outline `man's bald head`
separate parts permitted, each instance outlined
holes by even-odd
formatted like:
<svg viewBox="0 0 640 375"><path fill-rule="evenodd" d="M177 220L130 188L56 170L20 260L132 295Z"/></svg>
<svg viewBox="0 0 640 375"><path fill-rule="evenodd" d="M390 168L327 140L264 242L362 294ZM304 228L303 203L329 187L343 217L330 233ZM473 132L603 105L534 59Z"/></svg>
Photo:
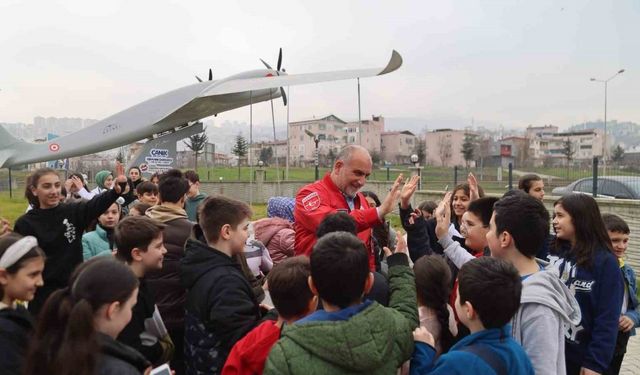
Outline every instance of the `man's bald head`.
<svg viewBox="0 0 640 375"><path fill-rule="evenodd" d="M334 164L333 170L331 174L332 179L341 192L349 196L354 197L359 190L363 187L366 182L366 178L372 173L372 160L368 150L361 146L357 145L350 145L343 148L338 155Z"/></svg>
<svg viewBox="0 0 640 375"><path fill-rule="evenodd" d="M361 146L357 145L348 145L341 149L336 158L336 162L341 160L344 164L348 164L352 159L356 158L371 162L371 157L367 149Z"/></svg>

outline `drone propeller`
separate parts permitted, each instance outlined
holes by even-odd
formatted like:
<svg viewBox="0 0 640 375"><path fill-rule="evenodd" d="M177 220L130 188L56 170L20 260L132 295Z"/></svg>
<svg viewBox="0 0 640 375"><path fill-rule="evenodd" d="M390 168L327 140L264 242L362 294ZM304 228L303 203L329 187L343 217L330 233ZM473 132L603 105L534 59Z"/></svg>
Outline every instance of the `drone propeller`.
<svg viewBox="0 0 640 375"><path fill-rule="evenodd" d="M210 67L209 71L208 80L211 81L213 80L213 77L212 70ZM199 82L203 82L203 80L196 75L195 77L198 81Z"/></svg>
<svg viewBox="0 0 640 375"><path fill-rule="evenodd" d="M282 48L280 48L279 51L277 63L276 75L280 76L281 71L282 73L286 72L284 68L282 68ZM287 99L284 88L280 86L280 90L284 105L286 106L287 104ZM260 59L260 60L267 69L272 70L274 69L266 62L262 59Z"/></svg>

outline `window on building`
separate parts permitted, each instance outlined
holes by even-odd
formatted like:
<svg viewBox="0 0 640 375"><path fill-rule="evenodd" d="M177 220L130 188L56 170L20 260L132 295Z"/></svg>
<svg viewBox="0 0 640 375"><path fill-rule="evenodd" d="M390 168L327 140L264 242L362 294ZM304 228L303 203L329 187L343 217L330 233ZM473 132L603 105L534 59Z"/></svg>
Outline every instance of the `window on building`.
<svg viewBox="0 0 640 375"><path fill-rule="evenodd" d="M319 130L326 130L326 124L322 123L320 123L318 127L319 127Z"/></svg>
<svg viewBox="0 0 640 375"><path fill-rule="evenodd" d="M580 149L592 149L592 145L580 145Z"/></svg>
<svg viewBox="0 0 640 375"><path fill-rule="evenodd" d="M318 134L318 140L326 140L326 135L324 134Z"/></svg>

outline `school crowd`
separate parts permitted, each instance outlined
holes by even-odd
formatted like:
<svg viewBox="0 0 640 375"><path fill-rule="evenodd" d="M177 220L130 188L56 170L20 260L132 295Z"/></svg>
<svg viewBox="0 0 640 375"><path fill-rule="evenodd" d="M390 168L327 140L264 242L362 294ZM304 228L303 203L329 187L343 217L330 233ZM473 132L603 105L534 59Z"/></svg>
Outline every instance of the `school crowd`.
<svg viewBox="0 0 640 375"><path fill-rule="evenodd" d="M245 203L222 196L201 195L197 172L170 170L145 182L137 168L98 172L95 189L88 188L81 173L64 181L51 169L38 169L27 180L28 211L12 225L5 220L0 221L0 374L150 374L165 369L176 374L618 374L629 340L640 323L635 272L624 262L630 231L626 222L614 214L601 214L595 199L583 194L569 194L555 201L552 219L543 204L544 182L536 175L523 176L518 188L499 198L487 197L472 174L438 202L422 202L415 209L411 204L419 179L398 177L383 199L363 189L373 166L367 149L349 145L338 154L333 169L324 178L300 189L295 198L275 197L269 199L266 218L251 222L252 211ZM392 228L385 216L398 209L404 233Z"/></svg>

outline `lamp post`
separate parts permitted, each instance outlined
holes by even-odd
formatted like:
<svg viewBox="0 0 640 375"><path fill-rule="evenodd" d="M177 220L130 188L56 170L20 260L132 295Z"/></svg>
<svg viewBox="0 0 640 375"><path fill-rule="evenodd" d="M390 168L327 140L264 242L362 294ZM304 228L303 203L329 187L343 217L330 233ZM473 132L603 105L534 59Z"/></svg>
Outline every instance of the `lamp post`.
<svg viewBox="0 0 640 375"><path fill-rule="evenodd" d="M305 133L312 138L315 143L315 163L314 161L315 167L315 181L319 180L319 155L318 148L319 140L317 136L313 133L310 131L305 129Z"/></svg>
<svg viewBox="0 0 640 375"><path fill-rule="evenodd" d="M419 178L418 186L418 190L422 190L422 185L421 172L422 168L419 163L419 158L417 154L412 154L410 157L411 162L415 165L410 169L416 169L416 172Z"/></svg>
<svg viewBox="0 0 640 375"><path fill-rule="evenodd" d="M590 81L604 83L604 137L602 157L603 163L603 174L606 174L606 170L607 150L608 152L607 145L607 92L608 82L610 81L619 75L625 72L625 70L621 69L609 78L605 80L595 78L591 78Z"/></svg>

